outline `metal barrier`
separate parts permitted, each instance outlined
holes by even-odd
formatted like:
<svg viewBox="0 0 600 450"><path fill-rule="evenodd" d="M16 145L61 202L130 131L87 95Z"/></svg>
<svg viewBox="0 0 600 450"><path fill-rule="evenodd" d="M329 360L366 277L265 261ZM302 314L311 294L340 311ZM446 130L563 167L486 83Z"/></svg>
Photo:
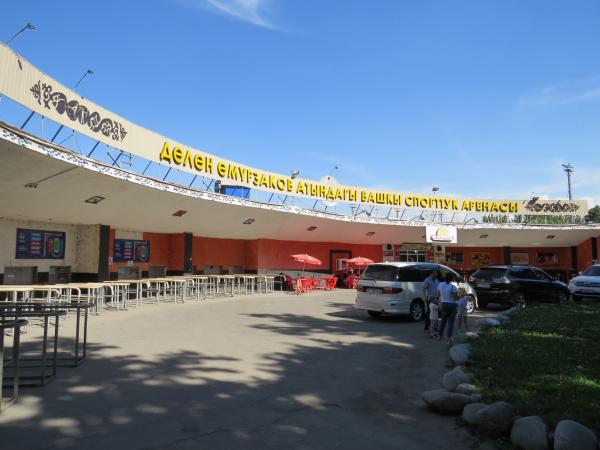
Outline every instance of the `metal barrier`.
<svg viewBox="0 0 600 450"><path fill-rule="evenodd" d="M22 319L17 320L2 320L0 323L0 388L4 388L4 352L5 348L4 344L5 336L5 331L11 330L13 334L12 359L14 363L14 375L12 378L12 390L9 397L4 397L3 392L0 392L0 413L17 400L18 396L20 377L19 379L20 359L20 342L21 328L27 325L29 321Z"/></svg>
<svg viewBox="0 0 600 450"><path fill-rule="evenodd" d="M60 317L66 316L66 310L45 310L40 307L46 306L39 303L22 303L11 307L5 303L0 305L0 317L4 321L7 316L16 320L21 319L42 319L43 323L43 327L42 348L40 357L30 358L20 358L19 367L14 359L6 359L4 369L13 369L13 375L4 376L4 379L14 379L18 376L20 386L44 386L56 377L57 359L58 341ZM50 357L48 357L48 351L49 323L51 318L54 318L54 331L53 340L51 344L52 348ZM7 310L4 305L9 306Z"/></svg>
<svg viewBox="0 0 600 450"><path fill-rule="evenodd" d="M3 317L7 316L17 318L26 317L36 317L35 314L42 312L58 312L61 317L66 315L68 311L75 310L75 335L73 352L65 356L56 356L56 365L62 367L74 367L79 365L86 360L87 352L87 337L89 310L95 307L93 303L74 301L70 302L43 303L37 302L30 303L16 302L10 302L0 303L0 315ZM57 323L55 333L58 338Z"/></svg>

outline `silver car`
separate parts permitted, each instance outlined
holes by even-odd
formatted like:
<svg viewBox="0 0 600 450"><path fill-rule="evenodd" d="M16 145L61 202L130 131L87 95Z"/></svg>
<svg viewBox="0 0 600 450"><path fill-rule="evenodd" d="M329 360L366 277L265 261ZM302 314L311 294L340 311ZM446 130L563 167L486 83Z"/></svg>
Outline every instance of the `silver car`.
<svg viewBox="0 0 600 450"><path fill-rule="evenodd" d="M477 306L477 297L475 291L469 284L464 282L459 274L444 265L429 263L389 262L369 265L361 277L358 283L355 307L366 311L373 317L378 317L383 314L398 314L407 315L414 321L420 321L425 317L426 307L423 297L423 281L434 270L438 270L442 281L447 273L451 274L454 284L465 289L468 296L467 310L470 314Z"/></svg>
<svg viewBox="0 0 600 450"><path fill-rule="evenodd" d="M569 289L574 301L579 301L584 297L600 298L600 264L594 264L588 268L582 273L572 279L569 283Z"/></svg>

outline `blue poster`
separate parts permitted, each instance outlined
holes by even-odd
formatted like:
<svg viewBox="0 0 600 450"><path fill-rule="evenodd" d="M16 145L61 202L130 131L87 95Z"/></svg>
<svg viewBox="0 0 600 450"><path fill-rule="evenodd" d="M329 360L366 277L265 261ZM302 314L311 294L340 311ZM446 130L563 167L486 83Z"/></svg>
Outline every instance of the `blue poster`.
<svg viewBox="0 0 600 450"><path fill-rule="evenodd" d="M17 229L16 242L16 259L64 259L65 255L65 248L66 236L65 232L40 230L21 229Z"/></svg>
<svg viewBox="0 0 600 450"><path fill-rule="evenodd" d="M137 240L115 239L114 243L113 262L125 262L129 261L140 262L149 262L150 254L150 241L146 240Z"/></svg>

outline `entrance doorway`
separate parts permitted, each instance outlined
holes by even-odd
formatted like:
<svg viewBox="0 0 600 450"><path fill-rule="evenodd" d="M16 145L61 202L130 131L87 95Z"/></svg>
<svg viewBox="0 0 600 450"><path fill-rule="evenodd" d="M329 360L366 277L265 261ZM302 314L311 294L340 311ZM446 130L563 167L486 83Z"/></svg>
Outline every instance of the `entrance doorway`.
<svg viewBox="0 0 600 450"><path fill-rule="evenodd" d="M337 275L341 273L346 270L347 266L345 261L352 258L352 250L330 250L330 263L329 272L334 275Z"/></svg>

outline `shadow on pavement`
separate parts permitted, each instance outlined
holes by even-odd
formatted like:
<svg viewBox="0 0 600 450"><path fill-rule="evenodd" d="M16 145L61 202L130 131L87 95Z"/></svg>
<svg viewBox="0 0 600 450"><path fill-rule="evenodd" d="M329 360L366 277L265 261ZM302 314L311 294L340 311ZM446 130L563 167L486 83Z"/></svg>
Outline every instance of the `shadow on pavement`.
<svg viewBox="0 0 600 450"><path fill-rule="evenodd" d="M298 314L251 314L256 330L267 331L270 338L284 340L293 335L308 338L290 343L281 351L263 353L256 365L264 375L249 375L241 361L228 355L209 355L199 351L181 351L155 356L115 355L116 346L89 344L88 361L77 369L60 369L57 380L45 387L22 390L22 401L0 416L0 439L5 449L69 448L108 449L268 448L353 449L375 448L446 449L462 448L474 442L463 436L457 436L454 423L427 413L420 399L421 390L432 388L431 367L439 365L439 352L417 347L402 336L408 331L394 322L402 319L385 319L383 325L374 327L371 319L344 316L348 309L344 303L343 310L322 318ZM209 349L212 342L199 342L197 347ZM178 330L161 330L170 334Z"/></svg>

